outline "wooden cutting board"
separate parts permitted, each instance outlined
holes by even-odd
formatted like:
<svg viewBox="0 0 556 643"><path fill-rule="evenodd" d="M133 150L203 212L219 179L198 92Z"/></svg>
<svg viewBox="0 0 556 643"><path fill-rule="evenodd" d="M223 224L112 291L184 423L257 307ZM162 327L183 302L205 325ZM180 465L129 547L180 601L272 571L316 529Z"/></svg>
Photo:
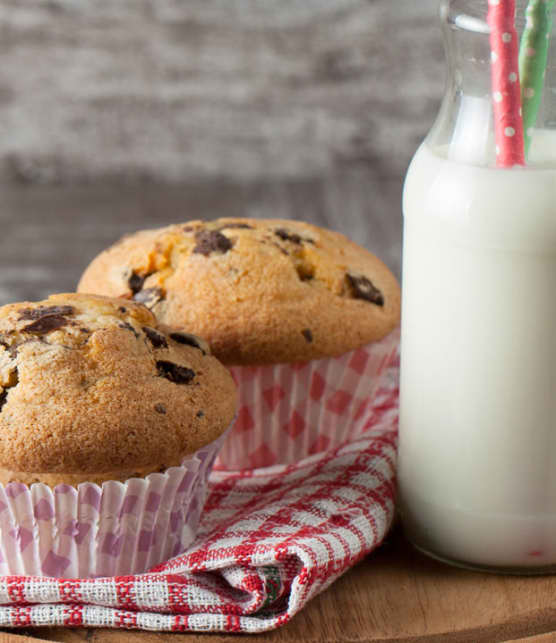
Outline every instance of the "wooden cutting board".
<svg viewBox="0 0 556 643"><path fill-rule="evenodd" d="M244 638L250 642L292 643L297 640L309 643L350 642L472 642L525 641L529 643L556 641L556 576L518 577L483 574L452 568L426 558L412 549L397 528L383 546L336 582L332 587L316 598L286 626L276 631ZM29 630L24 635L0 634L0 643L30 643L39 639L71 643L135 643L232 643L239 640L235 635L204 635L113 631L98 629L76 629L50 628Z"/></svg>

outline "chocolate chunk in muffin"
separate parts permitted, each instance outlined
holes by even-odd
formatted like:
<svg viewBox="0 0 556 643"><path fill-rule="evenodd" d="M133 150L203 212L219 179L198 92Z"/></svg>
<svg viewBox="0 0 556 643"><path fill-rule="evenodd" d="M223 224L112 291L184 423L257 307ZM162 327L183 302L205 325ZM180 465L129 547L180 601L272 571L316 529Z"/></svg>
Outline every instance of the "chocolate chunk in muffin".
<svg viewBox="0 0 556 643"><path fill-rule="evenodd" d="M357 276L347 273L346 278L352 291L352 296L357 299L362 299L382 307L384 304L384 298L382 292L377 288L374 285L369 279L363 276Z"/></svg>
<svg viewBox="0 0 556 643"><path fill-rule="evenodd" d="M168 344L166 338L161 334L155 330L149 327L143 327L142 329L154 348L168 348Z"/></svg>
<svg viewBox="0 0 556 643"><path fill-rule="evenodd" d="M159 375L177 384L189 384L194 378L196 374L192 369L178 365L168 361L161 360L156 362L156 365Z"/></svg>
<svg viewBox="0 0 556 643"><path fill-rule="evenodd" d="M137 294L138 292L142 290L144 282L147 277L147 275L142 276L134 271L132 271L128 279L128 283L129 287L133 294Z"/></svg>
<svg viewBox="0 0 556 643"><path fill-rule="evenodd" d="M288 231L282 228L280 228L275 230L275 235L281 239L285 241L289 241L296 244L300 245L302 243L302 239L300 235Z"/></svg>
<svg viewBox="0 0 556 643"><path fill-rule="evenodd" d="M234 246L231 240L220 232L214 231L201 230L195 234L196 245L193 249L193 253L200 254L207 256L214 252L225 254Z"/></svg>
<svg viewBox="0 0 556 643"><path fill-rule="evenodd" d="M284 228L279 228L274 231L274 234L284 241L288 241L297 245L300 245L304 242L313 244L315 242L311 239L302 237L298 234L290 231Z"/></svg>
<svg viewBox="0 0 556 643"><path fill-rule="evenodd" d="M69 320L65 317L61 315L56 314L54 315L49 315L41 317L31 324L23 328L22 332L26 333L45 334L63 327L69 324Z"/></svg>
<svg viewBox="0 0 556 643"><path fill-rule="evenodd" d="M75 314L75 309L71 306L42 306L34 309L28 308L21 310L18 319L21 320L37 320L46 316L58 315L65 316Z"/></svg>
<svg viewBox="0 0 556 643"><path fill-rule="evenodd" d="M169 334L171 339L180 344L186 345L190 346L199 350L204 354L209 353L208 347L203 340L198 337L194 335L182 332L176 331Z"/></svg>

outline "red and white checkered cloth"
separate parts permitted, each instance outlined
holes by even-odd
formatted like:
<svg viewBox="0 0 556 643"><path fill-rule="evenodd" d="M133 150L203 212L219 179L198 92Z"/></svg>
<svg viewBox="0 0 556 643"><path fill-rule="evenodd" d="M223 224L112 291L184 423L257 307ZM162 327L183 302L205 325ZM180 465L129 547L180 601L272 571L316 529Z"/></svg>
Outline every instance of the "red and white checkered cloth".
<svg viewBox="0 0 556 643"><path fill-rule="evenodd" d="M167 631L215 631L256 633L275 628L287 622L311 599L382 542L393 520L394 505L398 386L397 367L392 367L370 411L365 435L330 452L314 456L298 464L235 473L213 472L201 530L196 546L145 575L94 579L61 579L11 576L0 577L0 627L67 626L130 628Z"/></svg>

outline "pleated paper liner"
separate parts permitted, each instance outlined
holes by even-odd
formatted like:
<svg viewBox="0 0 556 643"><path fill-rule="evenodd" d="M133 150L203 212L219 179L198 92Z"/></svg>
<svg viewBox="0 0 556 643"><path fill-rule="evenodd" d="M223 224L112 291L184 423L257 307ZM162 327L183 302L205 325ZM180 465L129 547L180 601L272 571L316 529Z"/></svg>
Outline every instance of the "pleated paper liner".
<svg viewBox="0 0 556 643"><path fill-rule="evenodd" d="M109 481L102 484L84 483L78 486L60 485L53 489L42 483L31 484L11 483L0 488L0 575L29 575L63 577L98 577L141 573L183 551L195 538L206 495L208 478L216 456L225 438L225 433L220 438L188 456L179 467L173 467L162 473L154 473L142 478L133 478L125 482Z"/></svg>
<svg viewBox="0 0 556 643"><path fill-rule="evenodd" d="M368 424L368 411L380 384L381 378L396 354L399 342L399 328L379 341L337 357L321 359L298 364L281 364L252 367L234 367L230 369L239 388L240 400L238 418L224 443L214 468L232 470L248 469L297 462L302 458L331 448L363 434Z"/></svg>

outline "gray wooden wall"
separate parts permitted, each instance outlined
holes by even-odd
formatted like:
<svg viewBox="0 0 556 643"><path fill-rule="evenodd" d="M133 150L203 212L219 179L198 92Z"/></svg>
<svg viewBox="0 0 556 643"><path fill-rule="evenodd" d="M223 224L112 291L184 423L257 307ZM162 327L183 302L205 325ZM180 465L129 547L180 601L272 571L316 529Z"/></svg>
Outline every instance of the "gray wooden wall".
<svg viewBox="0 0 556 643"><path fill-rule="evenodd" d="M437 0L25 0L0 0L0 180L4 196L1 209L0 300L40 296L51 290L71 289L87 259L124 231L192 218L238 214L305 218L338 228L373 250L399 273L401 181L411 155L434 119L444 80L444 63L436 16Z"/></svg>

